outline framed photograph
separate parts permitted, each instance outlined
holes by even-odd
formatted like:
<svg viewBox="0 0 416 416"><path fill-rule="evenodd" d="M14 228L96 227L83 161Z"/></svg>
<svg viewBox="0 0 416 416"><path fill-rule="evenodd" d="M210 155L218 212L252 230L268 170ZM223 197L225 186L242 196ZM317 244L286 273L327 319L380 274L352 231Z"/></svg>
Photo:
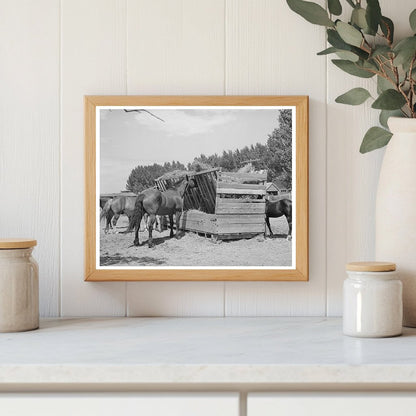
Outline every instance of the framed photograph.
<svg viewBox="0 0 416 416"><path fill-rule="evenodd" d="M86 192L86 281L111 281L154 280L177 281L224 280L259 281L263 280L308 281L308 96L85 96Z"/></svg>

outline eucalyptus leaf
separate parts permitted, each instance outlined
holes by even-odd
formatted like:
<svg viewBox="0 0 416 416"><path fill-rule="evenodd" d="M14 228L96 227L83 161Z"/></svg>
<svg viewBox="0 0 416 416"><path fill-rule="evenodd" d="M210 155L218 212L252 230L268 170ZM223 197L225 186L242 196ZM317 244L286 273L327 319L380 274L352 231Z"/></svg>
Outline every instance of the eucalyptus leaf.
<svg viewBox="0 0 416 416"><path fill-rule="evenodd" d="M383 91L371 106L376 109L387 110L396 110L402 108L406 104L406 100L403 95L399 92L393 89L388 89Z"/></svg>
<svg viewBox="0 0 416 416"><path fill-rule="evenodd" d="M360 149L360 153L366 153L383 147L387 145L391 138L392 137L392 133L380 127L371 127L367 132L364 137Z"/></svg>
<svg viewBox="0 0 416 416"><path fill-rule="evenodd" d="M339 20L336 24L336 29L342 40L348 44L358 47L360 47L363 41L363 37L360 31L355 28L351 25L343 22Z"/></svg>
<svg viewBox="0 0 416 416"><path fill-rule="evenodd" d="M409 21L411 28L415 33L416 31L416 9L412 11L409 17Z"/></svg>
<svg viewBox="0 0 416 416"><path fill-rule="evenodd" d="M301 16L306 20L311 23L319 25L333 27L334 24L329 18L327 11L319 5L315 3L307 1L299 0L286 0L288 5L293 11Z"/></svg>
<svg viewBox="0 0 416 416"><path fill-rule="evenodd" d="M383 33L386 37L390 43L390 44L393 43L394 35L394 24L391 19L387 18L389 17L382 16L380 24L380 27Z"/></svg>
<svg viewBox="0 0 416 416"><path fill-rule="evenodd" d="M412 36L404 39L397 44L394 48L394 51L396 55L394 61L394 65L401 65L405 71L408 70L411 62L416 53L416 36Z"/></svg>
<svg viewBox="0 0 416 416"><path fill-rule="evenodd" d="M392 86L393 86L391 82L385 78L378 76L377 77L377 90L378 94L381 94L382 92L392 88Z"/></svg>
<svg viewBox="0 0 416 416"><path fill-rule="evenodd" d="M334 100L338 103L340 103L350 105L359 105L363 103L369 98L372 96L370 94L366 89L362 88L355 88L339 96Z"/></svg>
<svg viewBox="0 0 416 416"><path fill-rule="evenodd" d="M339 16L342 12L342 8L341 4L339 0L328 0L328 8L330 13L334 15Z"/></svg>
<svg viewBox="0 0 416 416"><path fill-rule="evenodd" d="M363 8L359 7L354 9L351 15L351 23L357 26L366 32L368 31L368 24L366 18L366 10Z"/></svg>
<svg viewBox="0 0 416 416"><path fill-rule="evenodd" d="M327 55L329 54L336 53L338 57L345 60L349 60L353 62L357 62L359 60L359 56L350 51L342 50L332 47L330 47L316 54L319 55Z"/></svg>
<svg viewBox="0 0 416 416"><path fill-rule="evenodd" d="M337 50L336 53L337 56L343 60L347 60L353 62L358 62L359 60L359 56L358 56L354 53L350 51L341 50Z"/></svg>
<svg viewBox="0 0 416 416"><path fill-rule="evenodd" d="M338 50L339 49L332 47L330 47L326 49L317 53L317 55L326 55L337 52Z"/></svg>
<svg viewBox="0 0 416 416"><path fill-rule="evenodd" d="M377 33L378 27L381 21L382 16L380 7L379 2L378 0L367 0L366 18L369 30L369 34L370 33L374 35Z"/></svg>
<svg viewBox="0 0 416 416"><path fill-rule="evenodd" d="M399 110L383 110L380 112L379 119L380 123L383 127L388 128L388 126L387 122L390 117L401 117L402 115L401 111Z"/></svg>
<svg viewBox="0 0 416 416"><path fill-rule="evenodd" d="M327 37L328 43L329 43L334 47L340 50L345 50L350 51L354 53L362 59L368 59L368 53L354 46L348 44L344 41L336 30L332 29L328 29L327 32Z"/></svg>
<svg viewBox="0 0 416 416"><path fill-rule="evenodd" d="M370 78L374 76L375 74L371 72L365 70L359 67L357 64L347 60L335 60L335 59L331 61L338 67L344 71L354 76L360 77L363 78Z"/></svg>
<svg viewBox="0 0 416 416"><path fill-rule="evenodd" d="M382 46L376 46L376 47L372 52L371 57L383 56L387 58L389 58L388 54L392 53L392 51L390 47L381 45Z"/></svg>

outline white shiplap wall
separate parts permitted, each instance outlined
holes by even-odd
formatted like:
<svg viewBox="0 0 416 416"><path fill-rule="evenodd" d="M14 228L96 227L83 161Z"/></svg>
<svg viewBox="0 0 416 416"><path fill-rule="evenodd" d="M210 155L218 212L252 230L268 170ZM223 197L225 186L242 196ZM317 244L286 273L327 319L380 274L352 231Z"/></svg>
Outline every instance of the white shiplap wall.
<svg viewBox="0 0 416 416"><path fill-rule="evenodd" d="M341 288L344 277L343 266L347 260L371 258L373 254L374 232L373 216L375 192L382 150L362 157L358 152L360 139L375 115L365 107L351 108L334 104L334 98L349 88L363 82L341 73L315 53L325 47L324 30L309 24L290 11L282 0L39 0L0 0L2 13L0 53L2 57L0 107L0 189L4 197L0 206L0 236L33 236L40 241L35 254L41 265L41 312L43 316L140 315L194 316L283 315L339 315L341 311ZM260 282L183 282L87 283L83 281L84 258L83 96L87 94L255 94L304 94L310 96L310 281L306 283ZM403 34L408 32L407 18L415 0L382 1L383 10L396 21L396 33Z"/></svg>

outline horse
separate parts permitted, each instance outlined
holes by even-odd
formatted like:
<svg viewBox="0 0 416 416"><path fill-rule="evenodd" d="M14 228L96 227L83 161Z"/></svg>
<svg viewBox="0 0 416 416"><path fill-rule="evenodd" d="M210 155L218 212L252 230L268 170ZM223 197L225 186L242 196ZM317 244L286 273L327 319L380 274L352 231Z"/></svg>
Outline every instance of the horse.
<svg viewBox="0 0 416 416"><path fill-rule="evenodd" d="M288 230L287 240L292 240L292 201L288 199L281 199L273 201L273 200L266 199L266 210L265 208L266 219L265 220L270 232L270 235L273 235L270 224L269 218L277 218L285 215L289 226L289 232Z"/></svg>
<svg viewBox="0 0 416 416"><path fill-rule="evenodd" d="M170 224L170 238L174 237L173 226L173 215L175 215L176 227L176 238L179 239L179 223L183 208L183 196L188 186L193 186L191 180L186 176L175 184L173 189L169 189L163 192L157 189L148 189L142 192L137 196L134 213L132 220L132 227L135 227L135 233L134 246L140 246L139 231L141 220L144 214L148 214L148 234L149 232L148 244L149 248L154 247L152 234L153 228L157 215L163 216L165 215L169 216Z"/></svg>
<svg viewBox="0 0 416 416"><path fill-rule="evenodd" d="M133 228L132 229L131 223L131 219L134 213L136 198L136 196L118 196L107 201L100 215L100 219L106 217L106 223L105 232L107 233L112 224L115 227L120 215L125 214L129 219L129 226L125 232L131 232Z"/></svg>

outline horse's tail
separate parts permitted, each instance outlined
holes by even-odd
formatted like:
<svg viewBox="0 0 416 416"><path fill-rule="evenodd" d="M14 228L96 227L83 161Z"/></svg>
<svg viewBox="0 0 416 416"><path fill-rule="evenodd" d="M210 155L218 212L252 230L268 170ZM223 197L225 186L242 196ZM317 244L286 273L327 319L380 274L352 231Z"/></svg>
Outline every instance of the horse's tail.
<svg viewBox="0 0 416 416"><path fill-rule="evenodd" d="M103 218L107 218L107 215L110 209L111 209L111 205L112 199L108 199L110 200L107 200L104 206L101 211L100 216L100 222L101 222Z"/></svg>
<svg viewBox="0 0 416 416"><path fill-rule="evenodd" d="M129 226L130 231L136 227L140 227L140 223L142 218L145 211L143 206L144 194L139 194L137 197L135 204L134 212L131 219Z"/></svg>

